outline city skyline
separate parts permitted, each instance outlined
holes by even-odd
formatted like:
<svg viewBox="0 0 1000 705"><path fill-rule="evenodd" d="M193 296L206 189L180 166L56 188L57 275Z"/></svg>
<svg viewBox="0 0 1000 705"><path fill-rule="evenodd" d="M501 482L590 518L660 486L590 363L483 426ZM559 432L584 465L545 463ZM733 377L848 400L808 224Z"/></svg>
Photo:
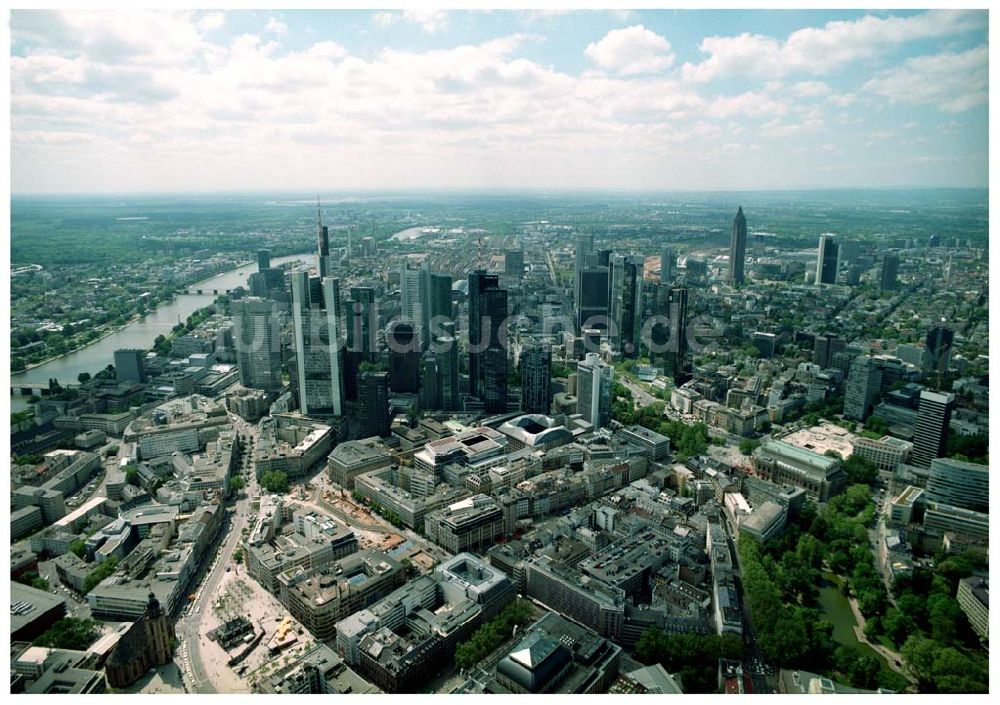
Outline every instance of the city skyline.
<svg viewBox="0 0 1000 705"><path fill-rule="evenodd" d="M12 14L11 89L12 191L18 193L230 191L282 189L428 189L717 190L882 187L985 187L987 183L987 52L985 11L509 11L366 11L88 12L17 11Z"/></svg>

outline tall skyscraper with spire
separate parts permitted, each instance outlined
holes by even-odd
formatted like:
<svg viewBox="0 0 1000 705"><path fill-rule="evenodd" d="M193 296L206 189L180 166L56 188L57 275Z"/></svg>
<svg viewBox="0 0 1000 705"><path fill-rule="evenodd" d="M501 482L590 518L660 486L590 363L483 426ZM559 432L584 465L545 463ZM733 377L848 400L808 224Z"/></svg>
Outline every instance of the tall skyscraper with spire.
<svg viewBox="0 0 1000 705"><path fill-rule="evenodd" d="M741 205L734 220L731 240L729 260L729 268L726 280L729 284L738 285L744 283L744 275L747 233L745 217Z"/></svg>
<svg viewBox="0 0 1000 705"><path fill-rule="evenodd" d="M318 267L319 275L321 280L329 276L329 257L330 253L329 244L328 228L322 224L320 200L317 194L317 234L318 256Z"/></svg>
<svg viewBox="0 0 1000 705"><path fill-rule="evenodd" d="M340 305L338 280L330 277L320 280L319 296L313 297L312 284L306 271L294 271L292 275L293 309L295 360L295 378L300 410L304 415L339 416L343 414L343 352L339 337L339 323Z"/></svg>

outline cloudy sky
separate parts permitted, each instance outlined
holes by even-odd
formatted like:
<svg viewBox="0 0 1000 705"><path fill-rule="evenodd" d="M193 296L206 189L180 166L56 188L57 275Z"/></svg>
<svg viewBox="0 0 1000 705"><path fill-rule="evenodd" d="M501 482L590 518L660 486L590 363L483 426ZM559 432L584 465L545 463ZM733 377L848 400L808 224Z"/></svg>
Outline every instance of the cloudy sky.
<svg viewBox="0 0 1000 705"><path fill-rule="evenodd" d="M301 189L558 188L722 190L870 186L986 186L988 173L988 56L986 11L632 11L628 12L260 11L155 12L13 11L11 19L11 133L13 193Z"/></svg>

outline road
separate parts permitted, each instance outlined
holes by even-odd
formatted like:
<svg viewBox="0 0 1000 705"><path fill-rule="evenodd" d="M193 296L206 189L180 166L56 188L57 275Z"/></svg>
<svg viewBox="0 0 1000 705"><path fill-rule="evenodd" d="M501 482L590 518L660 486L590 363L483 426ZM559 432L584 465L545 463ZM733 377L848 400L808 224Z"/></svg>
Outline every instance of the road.
<svg viewBox="0 0 1000 705"><path fill-rule="evenodd" d="M618 381L632 392L634 400L641 406L648 406L657 401L661 401L646 391L624 374L619 374L614 378Z"/></svg>
<svg viewBox="0 0 1000 705"><path fill-rule="evenodd" d="M176 634L180 644L181 667L190 691L198 693L213 693L217 692L201 658L200 649L202 642L202 624L212 606L212 600L227 567L231 565L233 554L241 542L243 528L248 525L250 518L250 499L257 491L256 480L252 469L245 472L247 485L245 491L235 503L235 511L228 516L222 530L225 534L221 547L217 550L215 562L195 593L196 598L189 606L185 615L176 623ZM240 434L255 439L256 428L235 417L234 424ZM250 447L245 443L240 467L249 467Z"/></svg>

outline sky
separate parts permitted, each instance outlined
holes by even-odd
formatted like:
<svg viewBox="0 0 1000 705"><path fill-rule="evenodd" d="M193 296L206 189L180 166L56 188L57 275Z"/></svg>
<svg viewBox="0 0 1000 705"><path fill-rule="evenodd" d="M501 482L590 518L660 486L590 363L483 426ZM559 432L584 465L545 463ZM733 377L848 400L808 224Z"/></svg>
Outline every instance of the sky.
<svg viewBox="0 0 1000 705"><path fill-rule="evenodd" d="M365 190L482 189L739 190L869 187L988 186L988 22L985 10L878 11L833 10L445 11L328 11L11 11L11 191L16 193L93 193L315 189Z"/></svg>

